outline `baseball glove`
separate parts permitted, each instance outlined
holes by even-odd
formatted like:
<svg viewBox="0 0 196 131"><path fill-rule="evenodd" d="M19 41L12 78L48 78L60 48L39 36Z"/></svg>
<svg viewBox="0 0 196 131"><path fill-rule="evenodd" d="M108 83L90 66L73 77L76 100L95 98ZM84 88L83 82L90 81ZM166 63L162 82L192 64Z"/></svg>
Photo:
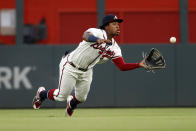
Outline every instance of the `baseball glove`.
<svg viewBox="0 0 196 131"><path fill-rule="evenodd" d="M166 65L165 60L160 52L161 51L156 50L158 49L152 48L149 53L144 53L143 51L143 57L145 61L146 65L145 69L148 71L150 71L154 72L155 69L162 69L166 68Z"/></svg>

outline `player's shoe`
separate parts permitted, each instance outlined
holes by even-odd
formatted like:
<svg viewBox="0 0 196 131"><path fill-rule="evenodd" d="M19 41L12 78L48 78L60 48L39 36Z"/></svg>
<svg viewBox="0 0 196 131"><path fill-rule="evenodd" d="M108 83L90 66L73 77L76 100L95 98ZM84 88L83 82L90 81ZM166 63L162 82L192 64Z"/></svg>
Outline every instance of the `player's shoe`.
<svg viewBox="0 0 196 131"><path fill-rule="evenodd" d="M42 99L41 101L40 94L41 92L46 90L45 89L44 87L39 87L37 91L36 95L33 99L33 103L32 101L33 107L35 109L39 109L43 101Z"/></svg>
<svg viewBox="0 0 196 131"><path fill-rule="evenodd" d="M67 98L67 105L66 110L67 116L71 117L73 113L74 109L71 108L70 102L73 98L73 96L69 95Z"/></svg>

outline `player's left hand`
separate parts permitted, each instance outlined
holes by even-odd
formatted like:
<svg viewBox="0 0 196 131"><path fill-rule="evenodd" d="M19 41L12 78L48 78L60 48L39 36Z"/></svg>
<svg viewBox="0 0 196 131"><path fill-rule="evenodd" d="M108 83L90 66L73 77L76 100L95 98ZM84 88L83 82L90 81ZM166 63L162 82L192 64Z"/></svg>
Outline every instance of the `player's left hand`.
<svg viewBox="0 0 196 131"><path fill-rule="evenodd" d="M143 56L146 67L145 68L148 72L150 71L154 72L155 69L165 69L166 67L166 63L164 58L163 57L163 56L158 49L154 48L152 48L149 53L143 53ZM142 66L142 63L141 64Z"/></svg>
<svg viewBox="0 0 196 131"><path fill-rule="evenodd" d="M143 59L139 64L140 67L146 68L147 66L145 62L145 59Z"/></svg>

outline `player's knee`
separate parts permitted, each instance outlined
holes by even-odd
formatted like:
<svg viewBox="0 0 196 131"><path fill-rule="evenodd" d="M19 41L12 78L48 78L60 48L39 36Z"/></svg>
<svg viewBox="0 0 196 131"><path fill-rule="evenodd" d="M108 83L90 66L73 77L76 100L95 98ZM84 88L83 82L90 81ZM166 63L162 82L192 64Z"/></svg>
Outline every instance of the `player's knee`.
<svg viewBox="0 0 196 131"><path fill-rule="evenodd" d="M62 98L61 99L62 103L63 102L67 100L67 99L68 98L64 97Z"/></svg>

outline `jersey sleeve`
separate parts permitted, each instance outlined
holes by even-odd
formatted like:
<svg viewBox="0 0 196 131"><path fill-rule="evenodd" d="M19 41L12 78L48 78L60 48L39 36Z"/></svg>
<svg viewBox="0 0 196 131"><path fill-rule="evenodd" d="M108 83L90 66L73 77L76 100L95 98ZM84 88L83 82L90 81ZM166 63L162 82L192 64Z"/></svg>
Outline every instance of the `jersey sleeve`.
<svg viewBox="0 0 196 131"><path fill-rule="evenodd" d="M90 33L96 37L101 38L102 38L103 35L100 29L94 28L90 28L84 32Z"/></svg>
<svg viewBox="0 0 196 131"><path fill-rule="evenodd" d="M121 49L115 41L114 50L113 48L114 54L115 55L111 58L114 59L120 57L122 57Z"/></svg>

